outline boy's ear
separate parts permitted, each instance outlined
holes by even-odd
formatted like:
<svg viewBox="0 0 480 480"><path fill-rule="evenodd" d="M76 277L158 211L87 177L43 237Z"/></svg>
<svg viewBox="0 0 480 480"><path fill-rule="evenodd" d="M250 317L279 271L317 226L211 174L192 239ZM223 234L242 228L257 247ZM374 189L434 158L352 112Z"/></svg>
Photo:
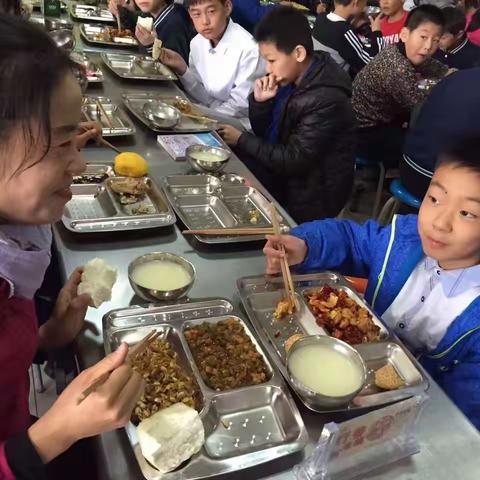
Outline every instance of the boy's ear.
<svg viewBox="0 0 480 480"><path fill-rule="evenodd" d="M307 57L307 52L304 46L302 45L297 45L294 50L295 54L295 58L298 63L304 62Z"/></svg>
<svg viewBox="0 0 480 480"><path fill-rule="evenodd" d="M232 12L233 7L232 5L232 1L230 0L225 0L225 2L224 4L227 15L230 16Z"/></svg>
<svg viewBox="0 0 480 480"><path fill-rule="evenodd" d="M410 30L408 28L404 27L403 27L399 35L400 40L405 43L408 39L410 34Z"/></svg>

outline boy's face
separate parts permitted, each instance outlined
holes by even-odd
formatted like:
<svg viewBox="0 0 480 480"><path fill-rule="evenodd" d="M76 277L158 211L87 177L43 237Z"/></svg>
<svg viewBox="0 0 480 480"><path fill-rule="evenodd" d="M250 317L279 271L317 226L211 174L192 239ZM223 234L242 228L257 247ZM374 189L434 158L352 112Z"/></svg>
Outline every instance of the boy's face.
<svg viewBox="0 0 480 480"><path fill-rule="evenodd" d="M442 50L447 51L453 48L457 45L464 35L464 31L462 31L457 34L453 34L449 32L444 32L441 38L440 39L439 46Z"/></svg>
<svg viewBox="0 0 480 480"><path fill-rule="evenodd" d="M442 35L442 27L431 22L423 22L416 29L410 30L405 27L401 30L400 39L405 43L406 55L412 64L417 66L420 65L433 55L438 48L440 39Z"/></svg>
<svg viewBox="0 0 480 480"><path fill-rule="evenodd" d="M379 4L381 9L382 14L386 15L387 16L392 16L403 10L403 5L404 1L402 0L380 0Z"/></svg>
<svg viewBox="0 0 480 480"><path fill-rule="evenodd" d="M149 13L153 11L155 12L160 9L160 8L165 2L165 0L135 0L136 3L140 10L145 13Z"/></svg>
<svg viewBox="0 0 480 480"><path fill-rule="evenodd" d="M232 5L230 0L226 0L223 4L221 0L206 0L200 3L192 5L189 9L189 13L197 32L207 39L213 41L221 38L226 28L228 18L232 9Z"/></svg>
<svg viewBox="0 0 480 480"><path fill-rule="evenodd" d="M418 228L425 254L437 260L442 268L449 269L465 268L480 263L480 174L467 168L449 164L440 166L435 173L420 209L418 221Z"/></svg>
<svg viewBox="0 0 480 480"><path fill-rule="evenodd" d="M296 82L299 77L301 70L300 65L306 58L306 53L304 47L297 47L289 54L282 51L278 50L275 44L270 42L261 42L259 45L259 52L266 62L266 72L275 76L278 82L282 86Z"/></svg>

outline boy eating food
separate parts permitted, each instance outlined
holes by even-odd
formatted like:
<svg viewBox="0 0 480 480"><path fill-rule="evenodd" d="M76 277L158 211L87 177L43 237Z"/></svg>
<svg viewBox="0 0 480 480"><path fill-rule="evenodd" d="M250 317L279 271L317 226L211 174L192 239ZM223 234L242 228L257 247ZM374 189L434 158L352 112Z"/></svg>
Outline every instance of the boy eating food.
<svg viewBox="0 0 480 480"><path fill-rule="evenodd" d="M267 273L277 273L280 269L280 259L284 255L279 248L279 243L284 246L289 263L297 266L300 271L335 269L347 274L369 278L365 299L383 320L409 347L416 354L421 355L421 361L426 369L476 427L480 429L480 164L480 137L474 136L459 139L441 155L429 188L418 215L396 216L390 226L382 227L372 220L362 226L350 221L327 220L308 223L296 227L290 236L270 236L263 252L267 255Z"/></svg>
<svg viewBox="0 0 480 480"><path fill-rule="evenodd" d="M235 147L241 158L297 222L337 215L348 199L352 185L354 169L354 121L350 101L350 79L325 52L313 53L313 43L308 22L303 14L288 7L278 7L264 17L257 27L256 36L262 57L266 60L268 75L256 81L253 94L249 98L250 121L255 134L240 131L230 126L221 126L219 132L227 143Z"/></svg>
<svg viewBox="0 0 480 480"><path fill-rule="evenodd" d="M405 132L402 126L407 122L414 107L422 102L428 93L426 89L419 88L419 80L423 78L439 80L448 73L448 67L435 59L431 58L437 49L443 32L444 19L441 9L432 5L423 5L409 12L406 23L400 34L400 43L383 49L359 74L353 84L352 102L358 126L358 140L357 155L373 161L382 162L389 167L395 167L400 162Z"/></svg>
<svg viewBox="0 0 480 480"><path fill-rule="evenodd" d="M229 18L232 8L231 0L189 0L187 4L189 14L198 33L191 42L190 49L189 66L179 54L167 48L162 48L160 61L171 68L178 74L185 89L195 100L221 114L247 120L248 115L248 96L252 89L254 80L260 76L263 70L259 56L258 48L250 34L244 29ZM248 127L248 120L244 124Z"/></svg>

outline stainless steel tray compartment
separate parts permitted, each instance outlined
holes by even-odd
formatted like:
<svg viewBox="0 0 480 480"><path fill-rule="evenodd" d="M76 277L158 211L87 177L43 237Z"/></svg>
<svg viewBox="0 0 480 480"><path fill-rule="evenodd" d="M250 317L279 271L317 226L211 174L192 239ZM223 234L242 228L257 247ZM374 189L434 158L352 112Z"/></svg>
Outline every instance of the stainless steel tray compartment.
<svg viewBox="0 0 480 480"><path fill-rule="evenodd" d="M242 185L233 187L227 179L225 184L219 178L209 175L175 175L163 177L163 186L168 199L182 221L188 229L203 229L241 227L261 227L270 226L268 200L255 188ZM264 235L240 236L224 236L194 235L199 241L210 244L243 242L264 240ZM249 222L251 211L257 212L259 220L256 225ZM284 218L280 217L280 222L282 226L288 225Z"/></svg>
<svg viewBox="0 0 480 480"><path fill-rule="evenodd" d="M158 62L154 62L152 58L144 55L132 55L112 53L102 53L101 57L106 66L110 68L115 74L123 78L146 80L156 80L173 81L177 80L177 76L166 66Z"/></svg>
<svg viewBox="0 0 480 480"><path fill-rule="evenodd" d="M352 298L371 312L375 322L381 326L381 337L389 342L375 342L356 346L369 367L369 381L362 392L349 404L342 408L333 410L329 409L320 410L310 404L307 398L302 398L301 394L297 392L300 398L307 407L315 411L322 412L344 411L384 405L393 401L407 398L428 388L428 382L422 368L396 337L392 335L366 304L348 285L347 281L341 275L331 272L324 272L317 274L294 275L293 280L300 308L299 312L279 320L273 319L273 313L278 302L284 296L282 279L277 277L269 278L262 276L241 278L236 282L242 303L256 331L275 364L295 391L294 385L290 382L285 363L286 359L285 342L290 336L297 333L312 334L321 334L321 332L309 332L305 325L315 328L316 322L303 297L304 292L328 284L338 289L345 289ZM401 358L400 367L394 365L400 375L405 375L409 380L407 387L392 391L382 391L372 386L374 371L387 363L387 356L389 362L393 364L395 358Z"/></svg>
<svg viewBox="0 0 480 480"><path fill-rule="evenodd" d="M95 6L87 5L77 4L75 5L70 5L70 14L74 19L103 22L110 23L114 23L115 19L108 9Z"/></svg>
<svg viewBox="0 0 480 480"><path fill-rule="evenodd" d="M120 107L112 103L111 99L104 97L85 97L82 106L82 114L87 121L94 121L99 122L102 126L102 135L105 137L109 137L131 135L135 134L136 129L130 119ZM96 103L96 99L101 104L109 118L108 120Z"/></svg>
<svg viewBox="0 0 480 480"><path fill-rule="evenodd" d="M159 94L149 93L132 93L130 94L123 94L122 97L125 105L130 112L142 123L153 131L159 133L170 133L174 132L191 133L212 131L216 126L216 124L211 122L203 123L189 118L182 115L181 118L180 123L171 129L159 128L144 116L143 111L144 105L150 100L157 100L163 102L167 101L173 97L165 97Z"/></svg>
<svg viewBox="0 0 480 480"><path fill-rule="evenodd" d="M87 55L82 52L72 52L71 56L72 60L81 65L86 69L87 73L87 79L89 83L99 83L103 82L104 78L103 73L99 66L95 62L91 61Z"/></svg>
<svg viewBox="0 0 480 480"><path fill-rule="evenodd" d="M135 38L130 41L126 42L110 41L106 41L97 39L96 36L104 32L106 28L111 28L106 26L97 24L93 24L85 23L80 26L80 34L83 39L89 43L106 46L110 46L120 48L131 48L139 46Z"/></svg>
<svg viewBox="0 0 480 480"><path fill-rule="evenodd" d="M226 459L240 455L254 452L260 448L269 448L295 441L300 435L300 428L292 411L289 407L288 398L280 387L272 386L256 386L238 391L225 393L217 395L213 401L209 412L204 419L205 425L214 425L214 429L207 439L205 445L205 451L208 456L214 459Z"/></svg>
<svg viewBox="0 0 480 480"><path fill-rule="evenodd" d="M161 330L164 338L174 346L186 368L195 376L203 396L203 408L200 414L205 427L206 441L202 450L174 472L161 474L144 459L139 446L135 427L131 422L125 427L128 438L143 474L149 480L192 480L212 477L248 468L303 449L308 439L308 435L296 406L278 371L272 366L272 377L267 383L219 393L205 387L182 332L185 324L190 325L205 321L215 322L234 314L233 306L226 299L212 299L206 301L182 303L163 306L153 305L146 307L134 306L109 312L103 318L103 331L105 351L109 353L123 341L132 344L139 340L152 328ZM263 351L254 333L248 329L259 349Z"/></svg>
<svg viewBox="0 0 480 480"><path fill-rule="evenodd" d="M67 229L74 232L82 233L131 230L163 227L175 224L176 218L163 193L151 179L145 177L144 181L148 183L150 187L145 199L127 207L120 203L116 194L108 188L112 181L119 181L124 177L111 177L102 185L72 185L73 198L66 204L62 221ZM141 214L137 215L131 214L131 209L141 204L148 204L154 206L156 213Z"/></svg>
<svg viewBox="0 0 480 480"><path fill-rule="evenodd" d="M74 177L74 184L88 184L87 182L83 183L84 182L80 183L80 179L94 175L110 177L115 176L115 173L113 169L110 165L98 164L87 164L85 171L80 175ZM96 182L94 183L89 183L92 185L98 185L104 182ZM78 182L75 181L78 180Z"/></svg>

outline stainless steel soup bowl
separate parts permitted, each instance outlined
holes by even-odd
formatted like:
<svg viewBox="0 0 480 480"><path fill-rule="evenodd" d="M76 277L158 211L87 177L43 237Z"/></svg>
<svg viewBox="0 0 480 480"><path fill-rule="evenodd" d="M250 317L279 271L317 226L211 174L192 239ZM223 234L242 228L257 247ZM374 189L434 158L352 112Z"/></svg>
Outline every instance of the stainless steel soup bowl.
<svg viewBox="0 0 480 480"><path fill-rule="evenodd" d="M181 297L187 294L192 287L196 278L196 274L194 266L183 257L171 253L163 252L153 252L141 256L135 259L129 264L128 271L128 276L131 287L137 295L145 300L153 302L160 300L173 300ZM172 290L161 290L149 289L140 285L133 280L133 273L136 267L142 264L154 261L152 260L168 261L176 263L183 267L186 270L190 277L190 282L186 285L180 288Z"/></svg>
<svg viewBox="0 0 480 480"><path fill-rule="evenodd" d="M154 100L150 100L143 105L143 113L147 119L153 123L157 128L173 128L181 121L181 115L179 110L172 106L162 102Z"/></svg>
<svg viewBox="0 0 480 480"><path fill-rule="evenodd" d="M332 408L342 406L349 403L363 388L367 380L367 368L363 359L358 351L347 343L330 336L324 335L317 335L313 336L307 336L295 342L288 352L287 357L287 371L291 381L298 393L313 409ZM359 381L359 387L345 395L341 396L329 396L312 390L305 385L294 376L290 369L290 361L293 353L308 345L320 345L325 346L334 350L350 360L358 371ZM321 374L321 365L318 365L319 374Z"/></svg>
<svg viewBox="0 0 480 480"><path fill-rule="evenodd" d="M185 153L187 160L193 169L201 173L214 173L222 171L225 167L229 160L231 155L230 151L224 148L219 147L215 147L199 144L188 146ZM204 152L215 156L219 160L215 161L205 161L195 158L195 153L199 152Z"/></svg>

